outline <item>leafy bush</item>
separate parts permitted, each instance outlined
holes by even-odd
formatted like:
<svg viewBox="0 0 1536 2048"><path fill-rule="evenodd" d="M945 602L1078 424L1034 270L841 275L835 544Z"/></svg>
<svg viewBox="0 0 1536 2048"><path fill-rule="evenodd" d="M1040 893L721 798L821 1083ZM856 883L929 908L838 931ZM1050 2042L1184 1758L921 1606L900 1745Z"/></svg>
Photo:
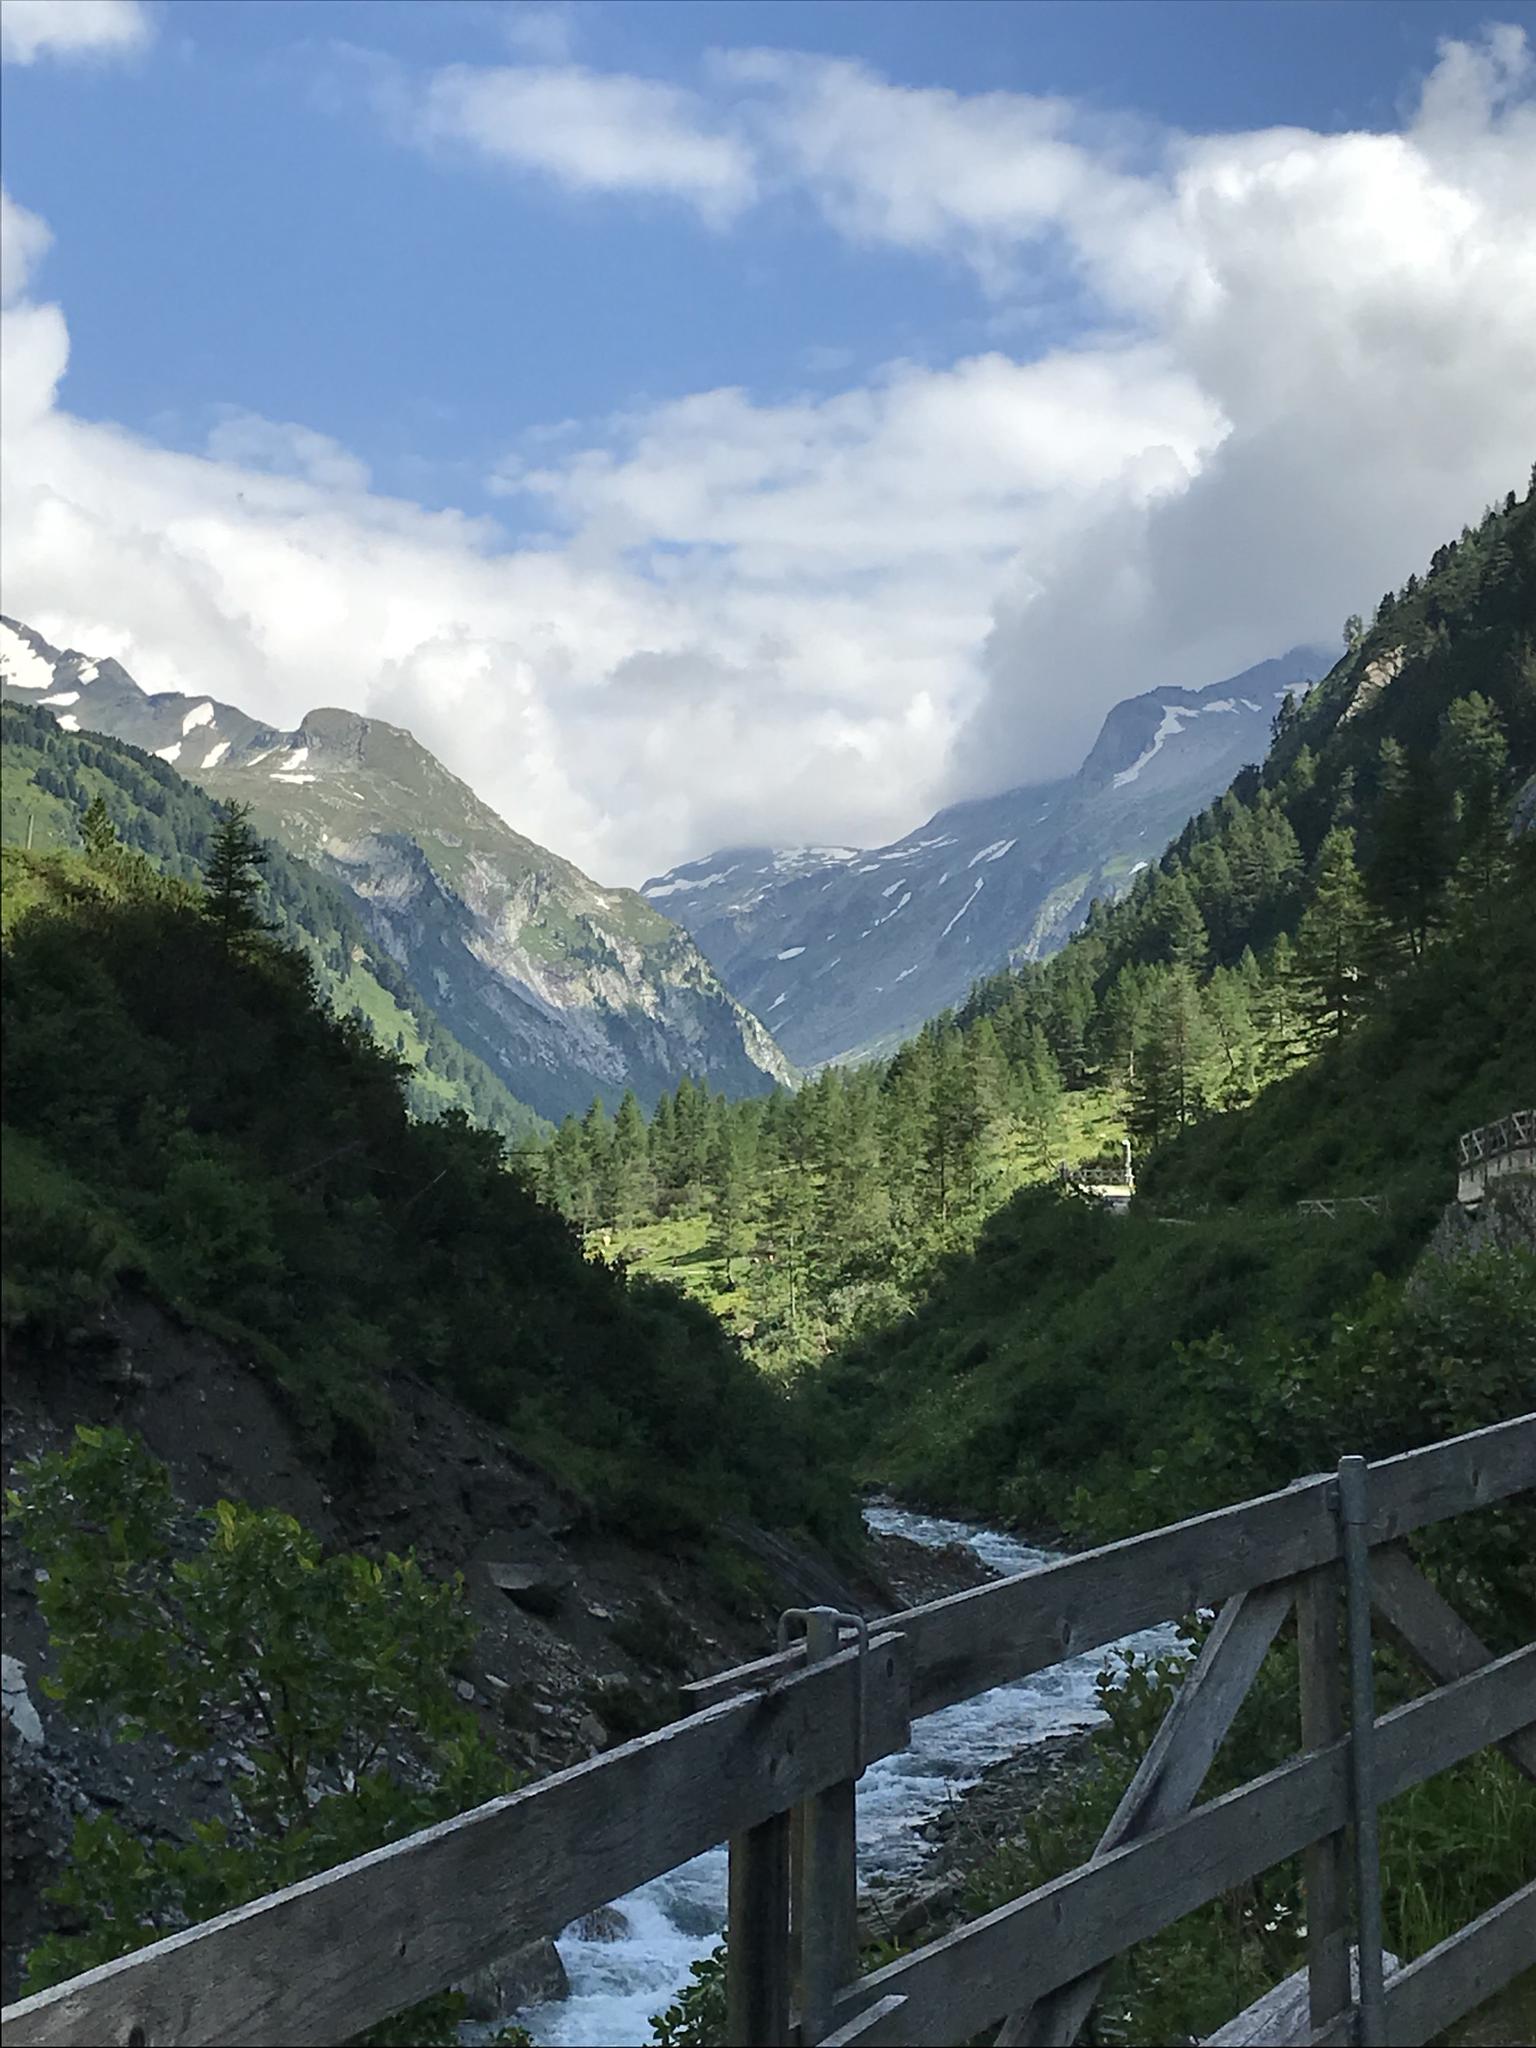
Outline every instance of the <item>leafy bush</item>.
<svg viewBox="0 0 1536 2048"><path fill-rule="evenodd" d="M289 1516L228 1501L189 1516L178 1509L165 1468L120 1430L78 1428L72 1448L20 1466L6 1516L48 1574L39 1594L59 1667L44 1689L75 1712L99 1715L122 1741L158 1734L183 1758L227 1745L241 1773L230 1788L235 1819L196 1824L190 1844L144 1843L109 1817L77 1821L70 1867L50 1896L82 1930L49 1935L27 1960L27 1990L37 1990L511 1789L517 1781L486 1745L447 1685L446 1672L475 1639L461 1583L433 1584L411 1558L324 1554L316 1538ZM462 2001L448 1994L412 2010L402 2040L451 2042Z"/></svg>

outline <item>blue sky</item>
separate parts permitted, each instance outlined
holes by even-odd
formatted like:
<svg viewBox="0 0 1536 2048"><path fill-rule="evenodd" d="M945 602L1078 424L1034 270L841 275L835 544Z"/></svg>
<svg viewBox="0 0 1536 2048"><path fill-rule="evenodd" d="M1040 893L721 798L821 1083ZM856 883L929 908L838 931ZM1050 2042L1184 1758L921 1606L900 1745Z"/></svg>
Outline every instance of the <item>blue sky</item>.
<svg viewBox="0 0 1536 2048"><path fill-rule="evenodd" d="M364 456L382 487L446 505L477 495L482 459L531 428L733 383L773 399L804 388L828 390L898 354L938 364L996 339L1000 312L961 263L883 248L848 248L795 193L763 207L748 236L716 232L666 196L623 205L492 166L446 171L383 132L358 85L351 53L378 52L413 68L514 61L517 11L483 0L175 0L159 10L159 42L132 70L39 63L4 71L5 156L13 186L56 232L49 286L71 307L71 401L81 414L200 445L215 406L232 404L321 429ZM905 85L1074 95L1114 116L1128 111L1191 130L1297 124L1325 131L1394 124L1441 38L1468 27L1467 0L1352 0L1347 4L1012 0L775 0L588 0L567 11L537 10L583 65L693 84L709 50L762 44L860 59ZM1038 350L1082 322L1077 292L1046 255L1053 277L1023 341ZM1536 19L1528 4L1501 6L1500 19Z"/></svg>
<svg viewBox="0 0 1536 2048"><path fill-rule="evenodd" d="M4 185L35 221L16 344L68 351L35 436L14 436L7 606L131 653L154 685L205 673L260 712L298 716L328 675L381 714L407 717L517 823L624 877L739 834L865 840L905 829L944 796L1071 766L1112 698L1161 680L1200 681L1333 627L1523 469L1503 452L1526 424L1517 366L1528 285L1533 3L1057 0L626 0L544 7L469 0L5 0ZM436 596L374 635L365 575L381 524L430 554ZM159 541L154 600L142 594L144 523L111 529L108 478L121 498L204 506L196 541ZM64 505L104 525L89 596L50 540ZM358 605L336 625L305 579L317 548ZM1480 292L1493 310L1463 363L1447 363L1447 321L1473 320ZM1263 585L1219 563L1237 545L1273 563ZM1430 407L1438 424L1405 454L1401 423ZM277 475L311 495L264 500L249 479ZM1233 537L1232 501L1273 508Z"/></svg>

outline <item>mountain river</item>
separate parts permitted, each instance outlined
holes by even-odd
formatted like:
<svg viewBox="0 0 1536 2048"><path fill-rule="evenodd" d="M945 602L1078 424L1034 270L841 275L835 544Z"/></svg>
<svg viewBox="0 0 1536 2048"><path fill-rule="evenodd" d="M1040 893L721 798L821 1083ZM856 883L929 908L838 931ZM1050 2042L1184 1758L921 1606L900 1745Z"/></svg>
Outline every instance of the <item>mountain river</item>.
<svg viewBox="0 0 1536 2048"><path fill-rule="evenodd" d="M871 1764L858 1789L858 1849L861 1880L916 1876L928 1845L918 1830L992 1766L1047 1738L1089 1727L1100 1719L1094 1682L1108 1652L1099 1650L914 1721L909 1751ZM667 2006L689 1978L689 1965L712 1951L724 1928L727 1854L722 1845L615 1902L628 1928L618 1939L590 1940L568 1928L557 1943L571 1983L568 1998L527 2008L516 2016L540 2045L642 2045L651 2039L650 2017ZM889 1506L870 1506L864 1511L871 1529L935 1547L964 1542L1000 1576L1032 1571L1056 1557L1000 1532ZM1138 1648L1168 1648L1173 1631L1157 1630L1128 1639Z"/></svg>

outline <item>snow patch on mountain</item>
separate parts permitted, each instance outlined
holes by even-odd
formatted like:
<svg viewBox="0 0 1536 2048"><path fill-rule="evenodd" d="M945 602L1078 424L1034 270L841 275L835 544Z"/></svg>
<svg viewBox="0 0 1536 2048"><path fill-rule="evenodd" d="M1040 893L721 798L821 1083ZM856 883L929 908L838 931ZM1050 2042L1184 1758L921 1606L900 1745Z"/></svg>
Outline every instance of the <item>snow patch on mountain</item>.
<svg viewBox="0 0 1536 2048"><path fill-rule="evenodd" d="M993 842L976 853L967 863L967 868L975 868L979 863L995 861L1005 856L1017 843L1017 837Z"/></svg>
<svg viewBox="0 0 1536 2048"><path fill-rule="evenodd" d="M205 700L195 706L185 714L182 723L182 732L185 736L198 727L213 723L215 715L213 704Z"/></svg>
<svg viewBox="0 0 1536 2048"><path fill-rule="evenodd" d="M1139 778L1142 772L1163 749L1169 740L1176 737L1190 721L1204 714L1231 714L1237 712L1240 701L1256 712L1260 708L1247 700L1238 700L1229 697L1200 703L1168 705L1164 707L1159 725L1150 744L1131 765L1113 776L1113 787L1125 787Z"/></svg>
<svg viewBox="0 0 1536 2048"><path fill-rule="evenodd" d="M729 868L717 871L700 878L684 878L659 886L648 884L645 891L648 899L654 901L687 891L701 890L715 886L726 880L738 870L735 865Z"/></svg>
<svg viewBox="0 0 1536 2048"><path fill-rule="evenodd" d="M0 623L0 674L11 687L30 690L46 690L52 687L55 677L53 667L38 655L10 626Z"/></svg>
<svg viewBox="0 0 1536 2048"><path fill-rule="evenodd" d="M973 906L979 893L985 885L985 877L977 877L974 882L971 894L966 898L959 909L942 929L940 938L947 937L949 933Z"/></svg>

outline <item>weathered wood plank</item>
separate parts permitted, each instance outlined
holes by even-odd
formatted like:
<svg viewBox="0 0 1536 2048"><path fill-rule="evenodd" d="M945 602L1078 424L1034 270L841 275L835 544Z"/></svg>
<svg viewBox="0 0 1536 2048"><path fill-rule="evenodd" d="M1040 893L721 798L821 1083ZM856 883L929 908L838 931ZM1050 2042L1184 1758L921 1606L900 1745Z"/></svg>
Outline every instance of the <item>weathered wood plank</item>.
<svg viewBox="0 0 1536 2048"><path fill-rule="evenodd" d="M1291 2048L1291 2044L1311 2044L1314 2032L1310 2024L1308 1974L1304 1967L1281 1982L1203 2041L1200 2048ZM1346 1997L1340 2011L1349 2016L1349 2025L1353 2025L1352 2003L1358 1984L1358 1954L1351 1952L1346 1980ZM1382 1958L1389 1973L1399 1968L1399 1959L1388 1950Z"/></svg>
<svg viewBox="0 0 1536 2048"><path fill-rule="evenodd" d="M858 2048L881 2041L904 2042L907 2038L902 2029L902 2014L907 2001L900 1995L890 1995L879 2000L825 2038L820 2048Z"/></svg>
<svg viewBox="0 0 1536 2048"><path fill-rule="evenodd" d="M970 1590L907 1612L901 1623L914 1648L913 1712L920 1715L1181 1615L1310 1567L1336 1554L1337 1538L1330 1506L1332 1482L1314 1479L1269 1496L1093 1551L1015 1578Z"/></svg>
<svg viewBox="0 0 1536 2048"><path fill-rule="evenodd" d="M1399 1547L1389 1545L1372 1553L1373 1598L1387 1622L1437 1682L1447 1683L1490 1662L1491 1653L1460 1615L1448 1604ZM1524 1730L1511 1737L1500 1747L1526 1778L1536 1781L1536 1730Z"/></svg>
<svg viewBox="0 0 1536 2048"><path fill-rule="evenodd" d="M949 2041L960 2039L1083 1974L1343 1824L1348 1812L1348 1741L1295 1761L1009 1904L865 1978L839 2002L839 2022L889 1994L905 1997L900 2029L868 2033L869 2048L883 2041ZM1377 1723L1378 1785L1385 1801L1529 1721L1536 1696L1535 1644L1394 1711Z"/></svg>
<svg viewBox="0 0 1536 2048"><path fill-rule="evenodd" d="M1303 1851L1303 1884L1307 1931L1307 2007L1310 2027L1317 2028L1351 2005L1350 1914L1347 1831L1341 1830L1326 1835ZM1340 1568L1326 1565L1299 1581L1297 1600L1298 1680L1303 1752L1318 1752L1343 1739L1346 1732L1342 1677Z"/></svg>
<svg viewBox="0 0 1536 2048"><path fill-rule="evenodd" d="M1272 1494L905 1611L881 1625L907 1634L913 1647L913 1714L922 1715L1137 1631L1220 1602L1242 1591L1333 1562L1340 1556L1333 1476L1319 1475ZM1367 1533L1373 1545L1536 1486L1536 1417L1535 1413L1374 1464L1369 1470L1372 1511ZM766 1658L686 1689L695 1701L718 1699L793 1667L804 1655L798 1648L783 1658Z"/></svg>
<svg viewBox="0 0 1536 2048"><path fill-rule="evenodd" d="M772 1691L741 1693L607 1756L93 1972L6 2011L9 2037L25 2044L126 2038L135 2027L164 2044L198 2040L318 2042L349 2033L461 1976L507 1945L537 1936L848 1775L846 1687L853 1653L810 1672L765 1659L753 1674ZM925 1712L1273 1579L1331 1563L1338 1553L1331 1480L1310 1479L1291 1489L898 1616L911 1635L912 1711ZM1372 1467L1373 1544L1536 1485L1536 1414ZM872 1683L869 1757L905 1746L895 1649L885 1680ZM1453 1687L1488 1714L1513 1665L1507 1658ZM1312 1798L1337 1761L1330 1751L1286 1770L1315 1773L1286 1795ZM1411 1706L1419 1733L1437 1733L1439 1693ZM1420 1776L1490 1738L1457 1744L1446 1737ZM1216 1801L1181 1825L1215 1826ZM1055 1987L1059 1980L1019 1982L1029 1999ZM740 1671L712 1683L739 1688ZM1530 1713L1498 1729L1512 1735ZM1107 1870L1124 1848L1086 1874Z"/></svg>
<svg viewBox="0 0 1536 2048"><path fill-rule="evenodd" d="M1530 1966L1536 1955L1536 1883L1535 1879L1386 1980L1386 2004L1390 2037L1397 2044L1421 2044L1432 2040L1460 2018L1494 1995ZM1311 2048L1349 2048L1355 2037L1355 2014L1351 2009L1311 2037Z"/></svg>
<svg viewBox="0 0 1536 2048"><path fill-rule="evenodd" d="M1392 2040L1411 2043L1427 2042L1493 1995L1536 1961L1536 1883L1535 1879L1452 1936L1405 1967L1389 1984L1387 2005Z"/></svg>
<svg viewBox="0 0 1536 2048"><path fill-rule="evenodd" d="M727 2039L733 2048L780 2048L789 2031L789 1815L779 1813L731 1840L729 1855L727 1986Z"/></svg>
<svg viewBox="0 0 1536 2048"><path fill-rule="evenodd" d="M857 1771L857 1652L847 1652L795 1675L770 1693L731 1700L567 1771L20 2002L4 2012L7 2045L121 2042L135 2026L160 2048L186 2043L307 2044L340 2040L462 1977L500 1952L542 1935ZM881 1637L870 1648L865 1684L868 1755L898 1753L908 1742L906 1648L899 1637Z"/></svg>
<svg viewBox="0 0 1536 2048"><path fill-rule="evenodd" d="M1096 1848L1097 1858L1176 1819L1189 1808L1292 1603L1292 1586L1285 1583L1234 1596L1223 1609ZM1106 1974L1101 1968L1061 1987L1029 2010L1011 2015L997 2036L996 2048L1018 2048L1025 2042L1044 2048L1069 2048L1089 2014Z"/></svg>
<svg viewBox="0 0 1536 2048"><path fill-rule="evenodd" d="M1395 1540L1418 1529L1536 1487L1536 1412L1372 1465L1367 1469L1371 1507L1367 1533L1372 1546Z"/></svg>

